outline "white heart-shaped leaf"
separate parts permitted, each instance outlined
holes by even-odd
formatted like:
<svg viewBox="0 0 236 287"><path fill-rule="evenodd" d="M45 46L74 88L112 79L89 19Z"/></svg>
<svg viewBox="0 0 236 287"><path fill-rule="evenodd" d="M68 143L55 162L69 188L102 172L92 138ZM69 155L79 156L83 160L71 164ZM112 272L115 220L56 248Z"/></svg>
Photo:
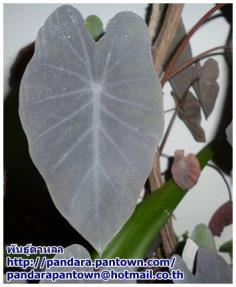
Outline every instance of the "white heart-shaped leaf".
<svg viewBox="0 0 236 287"><path fill-rule="evenodd" d="M140 17L130 12L119 13L110 21L105 34L97 43L89 35L82 17L78 11L70 6L61 6L49 17L40 31L36 40L35 53L24 74L20 90L20 117L28 139L31 157L45 180L55 205L72 226L80 233L101 253L107 244L119 230L130 216L135 208L140 191L151 169L154 153L163 131L163 106L160 82L153 66L150 47L150 41L146 25Z"/></svg>

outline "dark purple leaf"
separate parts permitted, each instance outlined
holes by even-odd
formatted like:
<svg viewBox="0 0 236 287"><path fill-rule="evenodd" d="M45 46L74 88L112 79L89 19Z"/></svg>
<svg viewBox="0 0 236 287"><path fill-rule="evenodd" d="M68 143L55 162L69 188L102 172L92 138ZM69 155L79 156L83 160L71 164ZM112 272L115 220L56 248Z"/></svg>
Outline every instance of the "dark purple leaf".
<svg viewBox="0 0 236 287"><path fill-rule="evenodd" d="M199 93L197 93L200 102L204 113L206 118L208 118L212 111L215 105L219 90L219 86L217 82L216 81L219 75L219 71L218 64L215 60L210 58L204 64L198 71L199 75L199 79L196 85L198 88Z"/></svg>
<svg viewBox="0 0 236 287"><path fill-rule="evenodd" d="M171 77L170 83L172 87L178 98L179 99L182 97L186 90L190 85L193 80L194 70L194 66L192 65L187 68L183 70L183 71L172 78ZM178 29L174 40L171 48L169 54L170 55L174 52L186 34L186 31L183 23L182 20ZM177 68L181 66L185 61L190 59L191 57L192 59L192 52L190 44L187 44L186 48L183 51L177 61L174 67L175 68ZM168 56L167 59L169 58Z"/></svg>
<svg viewBox="0 0 236 287"><path fill-rule="evenodd" d="M179 99L180 99L191 84L193 82L192 86L197 96L198 96L200 92L198 87L193 80L198 78L198 71L201 67L200 63L196 61L196 63L191 65L182 71L172 78L170 79L170 83L174 91ZM167 60L164 66L169 62L171 57L183 39L186 35L186 31L183 22L181 21L174 40L169 52L167 56ZM177 61L174 67L174 69L178 68L185 62L193 57L192 55L192 51L190 43L188 43L185 48L182 52Z"/></svg>
<svg viewBox="0 0 236 287"><path fill-rule="evenodd" d="M209 227L213 234L214 235L220 236L221 232L223 231L224 227L229 225L232 224L232 201L229 201L225 203L216 210L211 219L209 225Z"/></svg>
<svg viewBox="0 0 236 287"><path fill-rule="evenodd" d="M200 124L201 122L201 117L200 104L196 97L189 91L186 93L188 93L185 100L183 105L178 113L179 118L183 120L192 134L196 141L201 142L205 142L205 133L203 129ZM178 103L176 97L174 98L178 105Z"/></svg>

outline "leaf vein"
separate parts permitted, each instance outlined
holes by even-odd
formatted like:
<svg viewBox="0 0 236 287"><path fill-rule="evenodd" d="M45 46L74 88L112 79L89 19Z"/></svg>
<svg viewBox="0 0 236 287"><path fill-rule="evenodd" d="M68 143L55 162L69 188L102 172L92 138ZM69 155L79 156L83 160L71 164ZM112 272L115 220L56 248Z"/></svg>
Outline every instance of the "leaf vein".
<svg viewBox="0 0 236 287"><path fill-rule="evenodd" d="M85 104L78 109L80 110L77 110L68 116L69 117L64 118L57 123L52 126L40 134L32 143L32 145L36 143L39 139L43 137L49 132L53 130L61 125L71 119L79 113L84 110L90 105L91 105L92 101L91 100L89 101Z"/></svg>

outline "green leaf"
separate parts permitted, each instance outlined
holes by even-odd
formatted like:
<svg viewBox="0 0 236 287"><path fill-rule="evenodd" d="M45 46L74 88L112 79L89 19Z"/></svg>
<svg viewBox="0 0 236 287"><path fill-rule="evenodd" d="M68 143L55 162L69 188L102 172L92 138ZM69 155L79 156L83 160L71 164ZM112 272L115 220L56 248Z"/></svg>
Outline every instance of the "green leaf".
<svg viewBox="0 0 236 287"><path fill-rule="evenodd" d="M182 199L186 193L185 191L180 188L171 180L169 180L157 191L148 196L144 201L138 204L133 214L120 231L106 248L102 256L106 258L114 258L118 256L121 258L144 258L147 254L161 229L165 224L172 213L178 204ZM202 169L212 157L215 143L209 144L199 152L197 156Z"/></svg>
<svg viewBox="0 0 236 287"><path fill-rule="evenodd" d="M224 253L228 253L232 254L233 246L232 240L228 241L224 243L220 246L219 251Z"/></svg>
<svg viewBox="0 0 236 287"><path fill-rule="evenodd" d="M211 231L210 230L205 224L200 224L196 226L190 238L200 247L202 247L212 249L216 249L216 246L214 238Z"/></svg>
<svg viewBox="0 0 236 287"><path fill-rule="evenodd" d="M88 30L92 37L95 41L99 39L103 33L103 24L99 17L95 16L96 15L92 15L87 17L85 23L86 21L86 26Z"/></svg>

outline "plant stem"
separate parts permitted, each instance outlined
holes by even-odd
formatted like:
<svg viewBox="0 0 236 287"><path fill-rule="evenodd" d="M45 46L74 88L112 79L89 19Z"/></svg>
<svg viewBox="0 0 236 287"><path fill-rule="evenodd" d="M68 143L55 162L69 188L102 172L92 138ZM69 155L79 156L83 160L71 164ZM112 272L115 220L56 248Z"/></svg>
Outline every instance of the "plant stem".
<svg viewBox="0 0 236 287"><path fill-rule="evenodd" d="M154 38L155 38L157 29L161 18L161 11L160 4L152 4L152 12L150 17L149 26L149 32L152 43Z"/></svg>
<svg viewBox="0 0 236 287"><path fill-rule="evenodd" d="M169 77L169 76L173 69L180 55L186 46L190 39L193 35L208 19L213 13L222 8L222 7L227 4L217 4L205 14L193 27L184 38L183 40L176 51L169 64L165 72L165 74L162 80L162 86L164 86L164 85Z"/></svg>
<svg viewBox="0 0 236 287"><path fill-rule="evenodd" d="M168 113L173 111L177 109L175 108L170 108L172 109L165 110L164 113Z"/></svg>
<svg viewBox="0 0 236 287"><path fill-rule="evenodd" d="M179 110L179 108L177 107L174 112L168 126L163 138L163 139L160 145L160 152L161 154L166 143L168 137L172 128L177 115ZM181 104L177 105L180 106L180 105Z"/></svg>
<svg viewBox="0 0 236 287"><path fill-rule="evenodd" d="M161 72L163 67L162 67L167 55L168 50L171 46L173 42L178 28L181 21L181 16L184 5L185 4L172 4L168 5L167 11L159 34L155 43L153 47L153 56L155 60L154 62L156 69L159 73L160 74Z"/></svg>
<svg viewBox="0 0 236 287"><path fill-rule="evenodd" d="M213 54L209 54L217 50L223 49L227 50L231 50L232 49L228 46L217 46L219 47L212 48L206 51L201 53L198 55L190 59L189 59L182 64L171 73L170 74L167 79L167 81L181 72L189 66L207 56L209 56L208 57L212 55Z"/></svg>

